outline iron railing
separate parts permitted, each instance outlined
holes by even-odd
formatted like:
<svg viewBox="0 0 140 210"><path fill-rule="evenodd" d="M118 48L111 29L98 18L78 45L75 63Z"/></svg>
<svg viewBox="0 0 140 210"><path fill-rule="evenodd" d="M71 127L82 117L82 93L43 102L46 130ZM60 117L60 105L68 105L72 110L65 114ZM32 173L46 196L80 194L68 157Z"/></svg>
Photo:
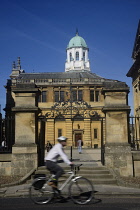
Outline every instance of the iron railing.
<svg viewBox="0 0 140 210"><path fill-rule="evenodd" d="M140 117L135 117L131 116L130 118L129 116L129 132L128 134L129 140L128 140L131 146L132 150L140 150Z"/></svg>
<svg viewBox="0 0 140 210"><path fill-rule="evenodd" d="M11 152L12 150L12 145L14 144L15 140L15 121L14 117L8 117L2 118L2 115L0 115L0 153Z"/></svg>

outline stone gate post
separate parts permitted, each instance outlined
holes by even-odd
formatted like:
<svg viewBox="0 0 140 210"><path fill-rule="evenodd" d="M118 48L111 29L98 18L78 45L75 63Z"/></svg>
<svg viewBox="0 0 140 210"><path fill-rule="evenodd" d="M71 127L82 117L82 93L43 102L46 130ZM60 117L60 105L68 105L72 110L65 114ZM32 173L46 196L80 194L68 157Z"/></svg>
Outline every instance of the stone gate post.
<svg viewBox="0 0 140 210"><path fill-rule="evenodd" d="M37 147L36 143L37 133L37 116L38 108L36 105L36 91L38 91L34 88L30 88L26 89L22 88L18 88L13 90L15 99L15 107L12 108L12 111L15 112L15 143L12 148L12 175L20 175L24 176L25 175L38 166L38 162Z"/></svg>
<svg viewBox="0 0 140 210"><path fill-rule="evenodd" d="M122 176L132 176L133 172L132 165L132 157L130 145L128 143L128 116L130 111L130 107L127 104L127 100L128 90L127 88L123 88L118 91L115 90L115 89L111 91L107 89L103 91L105 99L105 105L103 109L104 114L105 112L106 122L106 133L105 154L105 164L107 167L112 169L117 175Z"/></svg>

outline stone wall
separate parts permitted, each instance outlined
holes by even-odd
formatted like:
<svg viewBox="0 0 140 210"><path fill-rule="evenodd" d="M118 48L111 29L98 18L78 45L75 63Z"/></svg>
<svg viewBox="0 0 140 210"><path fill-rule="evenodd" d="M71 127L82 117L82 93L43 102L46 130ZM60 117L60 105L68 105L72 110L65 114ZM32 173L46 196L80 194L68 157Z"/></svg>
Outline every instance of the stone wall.
<svg viewBox="0 0 140 210"><path fill-rule="evenodd" d="M11 162L0 162L0 176L11 176Z"/></svg>
<svg viewBox="0 0 140 210"><path fill-rule="evenodd" d="M12 154L11 171L11 175L19 175L23 176L30 172L32 170L37 168L38 162L37 148L35 144L31 145L14 145L12 150Z"/></svg>
<svg viewBox="0 0 140 210"><path fill-rule="evenodd" d="M0 175L3 176L10 176L11 174L11 166L12 154L0 154Z"/></svg>
<svg viewBox="0 0 140 210"><path fill-rule="evenodd" d="M133 162L133 175L136 177L140 177L140 151L134 151L132 152Z"/></svg>
<svg viewBox="0 0 140 210"><path fill-rule="evenodd" d="M105 164L109 169L113 169L117 176L119 174L121 176L133 176L132 159L132 155L130 145L126 143L114 143L110 144L106 144L105 149Z"/></svg>

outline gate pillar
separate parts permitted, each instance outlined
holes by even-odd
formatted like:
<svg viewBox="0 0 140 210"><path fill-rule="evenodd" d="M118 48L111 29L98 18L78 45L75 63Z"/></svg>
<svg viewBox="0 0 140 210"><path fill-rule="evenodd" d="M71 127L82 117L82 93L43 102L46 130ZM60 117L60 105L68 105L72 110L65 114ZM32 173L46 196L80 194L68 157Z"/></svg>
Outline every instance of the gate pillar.
<svg viewBox="0 0 140 210"><path fill-rule="evenodd" d="M109 168L114 171L116 175L121 176L132 176L133 172L132 161L132 157L130 145L128 143L128 116L130 111L130 107L125 104L127 100L126 101L127 94L125 91L121 92L114 92L104 91L105 97L105 106L103 109L104 114L105 112L106 122L106 133L105 152L105 156L104 154L105 160L105 165Z"/></svg>
<svg viewBox="0 0 140 210"><path fill-rule="evenodd" d="M36 95L36 90L35 88L29 89L31 88L27 89L14 89L13 91L15 94L15 107L12 108L12 111L15 112L15 143L12 148L12 160L11 165L12 169L11 171L12 175L19 175L23 176L30 172L32 170L38 167L38 158L36 141L37 135L37 117L38 109L36 106L36 99L35 101Z"/></svg>

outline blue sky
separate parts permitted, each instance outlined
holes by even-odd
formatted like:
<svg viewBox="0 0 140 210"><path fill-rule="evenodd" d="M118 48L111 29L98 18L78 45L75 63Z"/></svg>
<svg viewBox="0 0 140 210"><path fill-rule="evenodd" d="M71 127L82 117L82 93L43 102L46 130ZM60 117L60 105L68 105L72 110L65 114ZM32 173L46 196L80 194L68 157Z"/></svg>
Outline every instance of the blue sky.
<svg viewBox="0 0 140 210"><path fill-rule="evenodd" d="M21 67L27 72L64 72L66 56L66 48L69 41L75 34L77 27L80 35L84 38L89 48L89 57L92 72L108 79L114 79L125 82L131 87L131 82L131 78L126 77L126 74L133 63L131 56L138 24L140 17L140 0L23 0L0 0L0 24L1 28L0 37L0 90L0 96L1 112L5 105L6 101L5 97L6 93L4 86L11 73L13 61L16 61L18 56L21 57ZM132 96L132 87L129 96L129 104L133 109Z"/></svg>

